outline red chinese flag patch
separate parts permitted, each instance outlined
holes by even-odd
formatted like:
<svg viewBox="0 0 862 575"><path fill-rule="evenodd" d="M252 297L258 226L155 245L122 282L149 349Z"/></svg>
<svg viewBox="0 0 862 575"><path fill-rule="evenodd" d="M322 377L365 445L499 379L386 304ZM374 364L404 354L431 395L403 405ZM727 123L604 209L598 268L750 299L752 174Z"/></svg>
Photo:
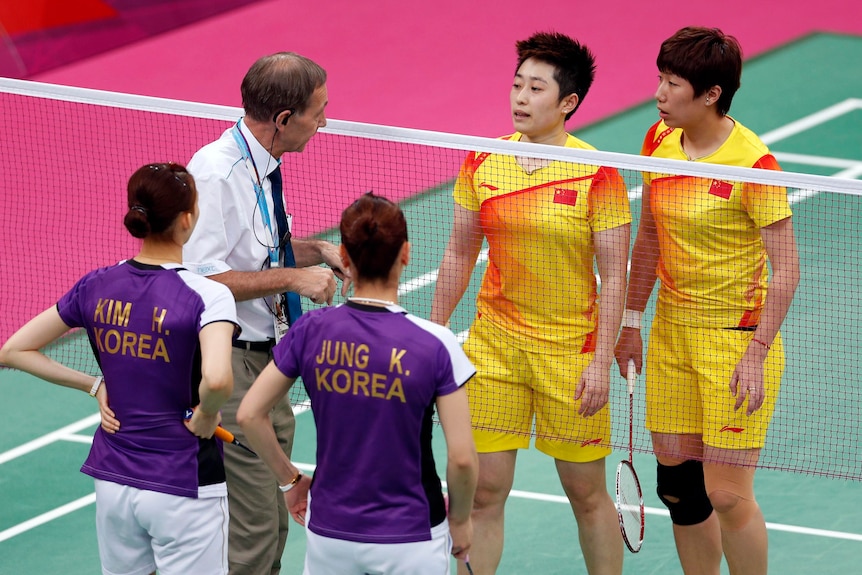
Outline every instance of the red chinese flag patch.
<svg viewBox="0 0 862 575"><path fill-rule="evenodd" d="M713 180L709 190L709 194L714 195L726 200L730 198L733 188L733 184L719 180Z"/></svg>
<svg viewBox="0 0 862 575"><path fill-rule="evenodd" d="M577 201L578 191L575 189L555 188L554 203L575 206Z"/></svg>

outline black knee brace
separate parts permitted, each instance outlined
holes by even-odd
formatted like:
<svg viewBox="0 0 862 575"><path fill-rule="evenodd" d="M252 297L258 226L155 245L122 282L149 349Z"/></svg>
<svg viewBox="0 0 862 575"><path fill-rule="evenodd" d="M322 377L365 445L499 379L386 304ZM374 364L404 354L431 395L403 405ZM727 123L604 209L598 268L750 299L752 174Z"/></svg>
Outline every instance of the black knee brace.
<svg viewBox="0 0 862 575"><path fill-rule="evenodd" d="M679 465L667 466L659 463L657 470L657 495L669 510L673 523L681 526L694 525L703 522L711 515L713 508L707 495L705 488L702 462L694 460L688 460ZM669 501L668 497L674 498Z"/></svg>

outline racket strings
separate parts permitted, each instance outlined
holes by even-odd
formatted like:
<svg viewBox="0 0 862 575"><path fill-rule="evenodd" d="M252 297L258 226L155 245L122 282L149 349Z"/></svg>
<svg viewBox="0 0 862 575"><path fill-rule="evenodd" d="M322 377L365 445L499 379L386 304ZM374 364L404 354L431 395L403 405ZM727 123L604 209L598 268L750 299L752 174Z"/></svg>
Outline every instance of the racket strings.
<svg viewBox="0 0 862 575"><path fill-rule="evenodd" d="M617 473L617 504L620 523L625 541L632 551L637 551L642 543L644 523L644 513L640 486L632 468L626 462L622 462Z"/></svg>
<svg viewBox="0 0 862 575"><path fill-rule="evenodd" d="M629 446L629 461L633 463L633 431L634 427L633 422L634 409L633 402L633 394L629 392Z"/></svg>
<svg viewBox="0 0 862 575"><path fill-rule="evenodd" d="M627 381L629 400L629 457L627 461L621 461L617 468L616 484L617 507L621 532L625 543L631 552L636 553L640 550L643 540L645 521L642 492L633 464L633 447L634 389L636 381L636 373L634 361L630 359L628 364Z"/></svg>

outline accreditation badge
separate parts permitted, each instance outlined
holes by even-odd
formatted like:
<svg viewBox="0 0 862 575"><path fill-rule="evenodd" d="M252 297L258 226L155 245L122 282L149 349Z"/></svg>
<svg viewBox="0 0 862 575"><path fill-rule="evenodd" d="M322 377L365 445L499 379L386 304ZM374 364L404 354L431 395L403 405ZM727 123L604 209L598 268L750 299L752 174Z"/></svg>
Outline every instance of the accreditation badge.
<svg viewBox="0 0 862 575"><path fill-rule="evenodd" d="M275 343L278 344L282 338L287 332L289 328L289 323L287 315L287 307L286 294L277 294L274 298L273 316L275 339Z"/></svg>

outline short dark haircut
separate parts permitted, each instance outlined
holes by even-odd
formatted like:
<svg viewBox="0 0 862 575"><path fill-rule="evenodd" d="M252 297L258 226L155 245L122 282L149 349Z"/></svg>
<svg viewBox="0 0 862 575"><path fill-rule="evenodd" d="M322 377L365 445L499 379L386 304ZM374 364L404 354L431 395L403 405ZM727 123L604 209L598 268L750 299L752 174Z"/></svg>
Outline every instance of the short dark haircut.
<svg viewBox="0 0 862 575"><path fill-rule="evenodd" d="M289 109L296 113L305 112L314 91L326 83L327 75L323 68L308 58L292 52L281 52L260 58L254 63L245 75L241 85L242 102L246 115L255 121L270 121L280 112Z"/></svg>
<svg viewBox="0 0 862 575"><path fill-rule="evenodd" d="M551 65L555 68L554 77L559 86L559 101L573 93L578 96L578 104L564 117L567 121L584 100L594 80L596 67L594 55L588 48L577 41L561 33L549 32L539 32L525 40L516 42L517 60L516 73L525 61L531 58Z"/></svg>
<svg viewBox="0 0 862 575"><path fill-rule="evenodd" d="M155 163L145 165L134 172L128 183L127 189L128 211L124 218L124 224L132 236L139 238L155 236L164 236L170 232L175 221L180 214L192 211L197 200L197 193L194 180L183 165L175 163Z"/></svg>
<svg viewBox="0 0 862 575"><path fill-rule="evenodd" d="M341 241L356 268L359 278L370 280L388 278L403 245L408 240L406 219L399 206L384 197L368 192L344 210L340 223Z"/></svg>
<svg viewBox="0 0 862 575"><path fill-rule="evenodd" d="M701 27L684 27L662 43L657 59L657 67L660 72L673 74L686 80L693 86L695 98L701 96L713 86L719 86L722 91L717 103L717 110L722 117L729 112L733 98L740 85L742 66L742 50L735 37L724 34L720 29Z"/></svg>

